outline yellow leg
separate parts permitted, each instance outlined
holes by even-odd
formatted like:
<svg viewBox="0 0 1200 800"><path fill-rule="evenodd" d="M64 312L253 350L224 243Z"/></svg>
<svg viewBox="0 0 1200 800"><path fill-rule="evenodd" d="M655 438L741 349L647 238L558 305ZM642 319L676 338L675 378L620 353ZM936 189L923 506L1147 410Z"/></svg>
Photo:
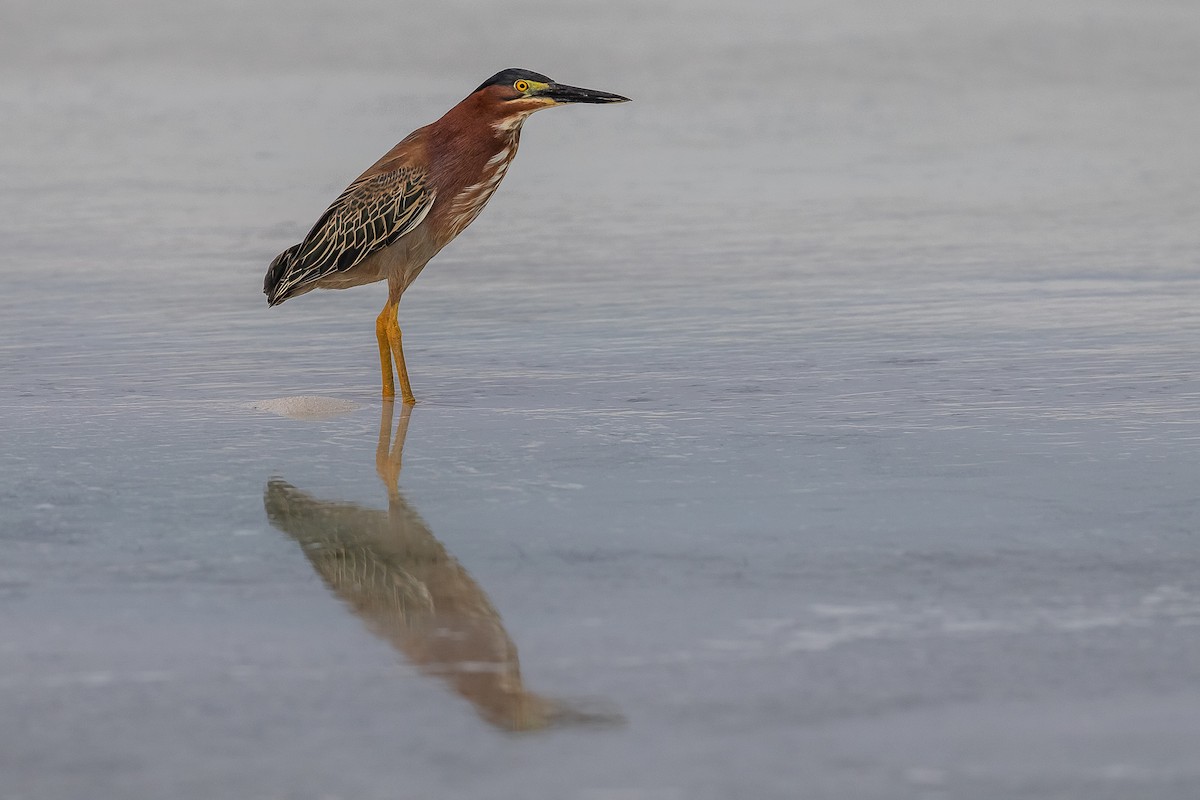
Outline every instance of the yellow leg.
<svg viewBox="0 0 1200 800"><path fill-rule="evenodd" d="M376 325L376 332L379 349L382 378L382 394L385 399L394 398L395 394L392 366L391 347L389 341L389 329L388 320L396 320L396 307L389 302L377 318Z"/></svg>
<svg viewBox="0 0 1200 800"><path fill-rule="evenodd" d="M400 397L405 405L412 405L417 402L413 394L413 385L408 383L408 367L404 366L404 350L401 344L400 322L396 318L395 306L391 306L393 310L386 324L388 328L388 343L391 348L391 357L396 360L396 374L400 375ZM396 393L393 389L390 396L395 397ZM384 311L388 311L388 307L384 306ZM386 385L383 390L386 396Z"/></svg>

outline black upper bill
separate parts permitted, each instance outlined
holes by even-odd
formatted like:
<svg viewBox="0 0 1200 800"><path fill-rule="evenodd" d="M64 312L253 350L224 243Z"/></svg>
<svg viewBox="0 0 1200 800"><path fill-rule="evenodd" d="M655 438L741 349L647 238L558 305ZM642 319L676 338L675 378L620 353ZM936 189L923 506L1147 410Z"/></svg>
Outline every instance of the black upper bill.
<svg viewBox="0 0 1200 800"><path fill-rule="evenodd" d="M630 98L602 91L570 86L556 83L552 83L541 95L562 103L605 103L628 102Z"/></svg>

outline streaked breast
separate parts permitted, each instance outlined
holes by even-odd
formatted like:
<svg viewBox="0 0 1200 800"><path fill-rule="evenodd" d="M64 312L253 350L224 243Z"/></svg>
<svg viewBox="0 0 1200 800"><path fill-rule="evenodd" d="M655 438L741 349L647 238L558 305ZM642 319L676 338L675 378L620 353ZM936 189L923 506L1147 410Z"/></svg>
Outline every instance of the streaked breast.
<svg viewBox="0 0 1200 800"><path fill-rule="evenodd" d="M514 137L485 163L480 179L475 183L465 187L454 196L450 202L446 216L448 226L446 242L455 237L471 223L479 214L499 185L516 153L518 144L518 138Z"/></svg>

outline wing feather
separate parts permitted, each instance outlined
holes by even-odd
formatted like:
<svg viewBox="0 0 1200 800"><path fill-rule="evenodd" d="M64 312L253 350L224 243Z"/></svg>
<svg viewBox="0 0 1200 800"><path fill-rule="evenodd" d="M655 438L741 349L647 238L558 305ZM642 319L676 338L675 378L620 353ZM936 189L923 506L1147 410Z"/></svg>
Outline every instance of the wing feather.
<svg viewBox="0 0 1200 800"><path fill-rule="evenodd" d="M334 273L351 270L372 254L392 244L420 224L432 205L435 193L426 186L425 173L410 167L402 167L392 171L368 176L355 181L336 199L315 224L303 241L278 256L267 272L264 289L271 305L281 302L313 282Z"/></svg>

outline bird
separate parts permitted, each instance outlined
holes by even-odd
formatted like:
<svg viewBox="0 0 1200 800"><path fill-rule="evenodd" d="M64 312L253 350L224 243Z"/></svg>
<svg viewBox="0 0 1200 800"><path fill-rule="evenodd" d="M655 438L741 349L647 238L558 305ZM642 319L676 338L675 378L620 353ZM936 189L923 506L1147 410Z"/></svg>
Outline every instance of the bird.
<svg viewBox="0 0 1200 800"><path fill-rule="evenodd" d="M385 399L395 398L394 361L404 405L416 403L404 360L398 314L399 300L429 261L477 217L499 185L516 153L523 124L533 112L553 106L582 103L601 104L628 102L629 98L607 92L565 85L530 70L509 68L493 75L436 121L412 132L358 177L328 207L301 242L284 250L271 262L263 282L269 307L318 288L341 289L387 280L388 298L375 326L382 376L382 394Z"/></svg>

